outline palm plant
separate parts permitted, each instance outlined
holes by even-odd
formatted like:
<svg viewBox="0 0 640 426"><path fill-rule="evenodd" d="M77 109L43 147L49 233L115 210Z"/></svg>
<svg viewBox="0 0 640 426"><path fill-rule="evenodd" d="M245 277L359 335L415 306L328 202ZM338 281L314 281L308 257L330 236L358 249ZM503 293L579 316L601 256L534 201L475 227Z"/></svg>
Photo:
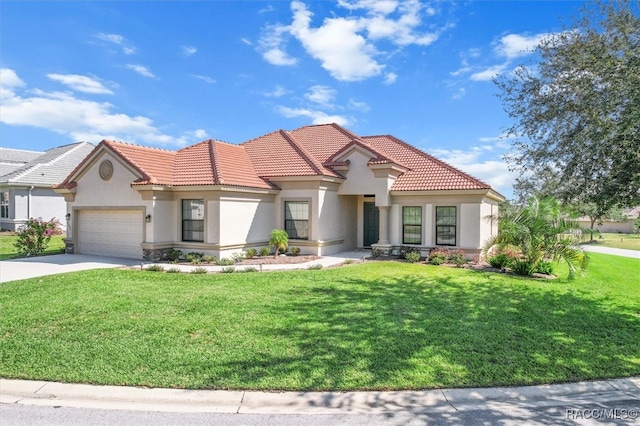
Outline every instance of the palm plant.
<svg viewBox="0 0 640 426"><path fill-rule="evenodd" d="M496 248L500 249L507 246L516 246L520 252L519 272L526 275L530 274L537 269L541 261L545 260L562 261L566 262L569 268L569 279L574 278L578 270L583 270L587 267L588 258L578 246L578 227L577 223L564 214L557 200L550 198L539 199L533 196L526 207L507 206L499 215L498 235L490 239L485 245L485 252L490 252Z"/></svg>
<svg viewBox="0 0 640 426"><path fill-rule="evenodd" d="M286 231L282 230L275 229L271 231L269 242L270 247L273 246L275 247L275 251L274 258L277 258L280 250L285 251L288 245L288 235Z"/></svg>

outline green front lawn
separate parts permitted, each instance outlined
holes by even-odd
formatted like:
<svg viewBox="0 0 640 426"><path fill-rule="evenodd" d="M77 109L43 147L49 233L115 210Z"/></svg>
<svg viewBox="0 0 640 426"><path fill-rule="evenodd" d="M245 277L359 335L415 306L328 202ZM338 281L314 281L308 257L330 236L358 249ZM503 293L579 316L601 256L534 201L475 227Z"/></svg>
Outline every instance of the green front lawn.
<svg viewBox="0 0 640 426"><path fill-rule="evenodd" d="M14 233L10 232L0 232L0 260L5 260L19 257L16 247L14 245L17 239ZM63 252L65 247L63 239L66 237L63 235L54 235L51 239L48 247L43 254L45 255L52 254L59 254Z"/></svg>
<svg viewBox="0 0 640 426"><path fill-rule="evenodd" d="M634 250L640 251L640 234L629 234L607 233L603 233L599 235L594 235L594 242L589 241L589 236L586 236L587 240L582 244L589 244L606 247Z"/></svg>
<svg viewBox="0 0 640 426"><path fill-rule="evenodd" d="M640 375L640 289L638 260L593 254L588 275L574 281L519 278L503 274L394 262L373 262L315 271L194 275L130 270L105 270L87 271L7 283L0 286L0 377L72 382L190 388L289 390L376 390L535 384Z"/></svg>

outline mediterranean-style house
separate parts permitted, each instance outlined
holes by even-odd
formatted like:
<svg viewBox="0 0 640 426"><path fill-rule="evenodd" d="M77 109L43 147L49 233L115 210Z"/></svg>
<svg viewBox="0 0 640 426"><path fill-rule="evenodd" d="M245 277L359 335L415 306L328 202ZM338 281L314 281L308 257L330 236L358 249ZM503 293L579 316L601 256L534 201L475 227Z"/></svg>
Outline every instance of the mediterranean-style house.
<svg viewBox="0 0 640 426"><path fill-rule="evenodd" d="M0 229L14 231L27 222L29 218L41 218L48 220L55 218L60 221L62 228L66 228L64 217L66 213L66 203L63 197L53 191L52 186L60 182L96 147L88 142L80 142L49 149L43 152L17 149L0 148Z"/></svg>
<svg viewBox="0 0 640 426"><path fill-rule="evenodd" d="M67 253L99 254L158 261L172 248L186 252L195 251L225 257L236 251L267 246L271 229L285 229L289 236L289 245L300 247L302 252L321 256L364 247L377 247L387 251L404 245L425 249L440 246L463 249L470 254L478 253L486 240L497 232L496 224L486 217L497 214L498 204L505 199L487 184L392 136L359 136L336 124L304 126L294 131L279 130L238 145L209 140L175 151L104 140L87 157L55 190L65 196L70 222L66 241Z"/></svg>

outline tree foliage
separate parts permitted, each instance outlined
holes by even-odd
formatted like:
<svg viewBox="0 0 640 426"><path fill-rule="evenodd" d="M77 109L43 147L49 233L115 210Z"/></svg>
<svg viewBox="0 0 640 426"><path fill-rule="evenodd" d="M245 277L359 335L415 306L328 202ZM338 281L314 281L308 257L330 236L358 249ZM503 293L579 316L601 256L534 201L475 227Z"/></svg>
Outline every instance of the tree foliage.
<svg viewBox="0 0 640 426"><path fill-rule="evenodd" d="M487 242L484 249L485 253L496 251L500 252L507 248L516 247L519 253L512 266L515 272L525 275L529 275L538 268L541 263L547 260L566 262L569 268L569 278L573 278L578 271L586 268L589 259L577 245L579 238L577 223L569 218L568 214L563 211L558 201L552 198L539 199L533 196L526 206L506 205L500 209L498 234Z"/></svg>
<svg viewBox="0 0 640 426"><path fill-rule="evenodd" d="M553 195L564 201L572 203L593 203L597 209L595 216L600 218L614 205L631 206L640 202L640 21L637 0L588 3L568 30L550 35L541 41L536 50L537 61L529 66L519 66L512 75L493 80L500 90L498 95L506 112L515 121L508 133L517 138L512 152L507 159L511 168L522 173L515 186L517 191L529 194Z"/></svg>
<svg viewBox="0 0 640 426"><path fill-rule="evenodd" d="M284 230L275 229L271 231L269 242L269 245L275 247L275 252L274 257L277 257L280 251L286 251L288 244L288 233Z"/></svg>

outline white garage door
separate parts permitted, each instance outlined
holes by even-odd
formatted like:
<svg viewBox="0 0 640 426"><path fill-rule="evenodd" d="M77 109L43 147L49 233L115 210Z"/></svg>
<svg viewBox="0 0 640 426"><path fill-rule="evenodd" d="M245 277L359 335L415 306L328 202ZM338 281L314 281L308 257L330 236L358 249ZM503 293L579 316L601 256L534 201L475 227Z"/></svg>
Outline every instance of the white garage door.
<svg viewBox="0 0 640 426"><path fill-rule="evenodd" d="M144 221L141 210L81 210L77 212L78 228L78 247L76 252L80 254L87 254L120 257L138 259L142 258L143 225Z"/></svg>

